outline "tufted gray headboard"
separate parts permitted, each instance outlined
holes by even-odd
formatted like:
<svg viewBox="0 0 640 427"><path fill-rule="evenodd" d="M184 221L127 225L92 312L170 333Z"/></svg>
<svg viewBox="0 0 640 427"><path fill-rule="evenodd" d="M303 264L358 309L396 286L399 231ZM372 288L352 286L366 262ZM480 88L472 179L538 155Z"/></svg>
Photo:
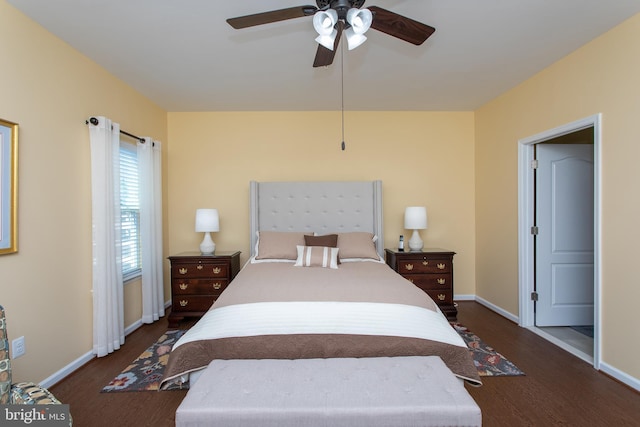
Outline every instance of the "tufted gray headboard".
<svg viewBox="0 0 640 427"><path fill-rule="evenodd" d="M260 182L250 181L250 222L251 256L254 256L258 230L282 231L302 231L315 232L320 235L324 234L355 231L366 231L377 235L376 247L379 254L384 257L383 219L382 206L382 181L320 181L298 182Z"/></svg>

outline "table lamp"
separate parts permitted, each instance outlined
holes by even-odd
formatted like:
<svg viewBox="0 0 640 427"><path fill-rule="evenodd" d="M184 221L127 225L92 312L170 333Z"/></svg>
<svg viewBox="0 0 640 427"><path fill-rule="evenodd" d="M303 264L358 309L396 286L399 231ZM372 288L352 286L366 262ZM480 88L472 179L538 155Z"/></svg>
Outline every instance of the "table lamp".
<svg viewBox="0 0 640 427"><path fill-rule="evenodd" d="M420 251L423 247L423 242L419 234L418 230L427 229L427 214L426 207L408 207L405 209L404 222L404 229L413 230L413 233L409 241L409 249L412 251Z"/></svg>
<svg viewBox="0 0 640 427"><path fill-rule="evenodd" d="M204 238L200 245L200 250L202 254L209 255L215 253L215 244L211 238L210 232L219 232L219 215L217 209L196 209L195 230L197 232L204 232Z"/></svg>

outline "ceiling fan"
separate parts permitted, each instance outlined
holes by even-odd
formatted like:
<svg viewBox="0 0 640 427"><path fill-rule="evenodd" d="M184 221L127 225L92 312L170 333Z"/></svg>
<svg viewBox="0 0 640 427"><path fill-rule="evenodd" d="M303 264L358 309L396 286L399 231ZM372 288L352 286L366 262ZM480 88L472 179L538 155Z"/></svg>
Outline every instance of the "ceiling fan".
<svg viewBox="0 0 640 427"><path fill-rule="evenodd" d="M316 40L319 43L313 66L318 67L331 65L335 56L335 52L343 32L345 33L350 49L356 47L365 40L364 33L368 28L372 28L415 45L420 45L435 32L435 28L376 6L371 6L367 9L361 9L366 0L316 0L317 6L307 5L276 10L227 19L228 23L235 29L239 29L307 16L313 16L314 29L320 34Z"/></svg>

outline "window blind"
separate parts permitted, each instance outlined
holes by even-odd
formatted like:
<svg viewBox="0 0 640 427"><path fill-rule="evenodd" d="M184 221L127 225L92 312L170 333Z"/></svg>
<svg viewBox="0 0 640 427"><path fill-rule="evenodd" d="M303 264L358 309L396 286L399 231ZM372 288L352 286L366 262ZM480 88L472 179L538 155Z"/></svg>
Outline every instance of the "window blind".
<svg viewBox="0 0 640 427"><path fill-rule="evenodd" d="M120 142L120 196L121 218L122 260L122 267L123 279L126 281L141 274L140 235L140 212L138 167L136 146L126 142Z"/></svg>

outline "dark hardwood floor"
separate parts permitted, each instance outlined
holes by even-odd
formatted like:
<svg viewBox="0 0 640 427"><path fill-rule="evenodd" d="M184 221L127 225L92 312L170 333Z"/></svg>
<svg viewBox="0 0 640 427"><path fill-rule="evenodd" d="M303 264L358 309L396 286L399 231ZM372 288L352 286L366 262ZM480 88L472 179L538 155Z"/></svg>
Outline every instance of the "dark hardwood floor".
<svg viewBox="0 0 640 427"><path fill-rule="evenodd" d="M524 371L527 376L483 378L483 387L466 387L481 408L484 426L590 426L640 426L640 393L595 370L587 363L482 306L474 302L460 302L458 320ZM100 393L101 388L105 385L159 337L168 327L165 319L152 325L145 325L128 336L124 347L108 357L93 360L50 389L61 401L69 404L75 427L124 426L173 426L175 411L187 391Z"/></svg>
<svg viewBox="0 0 640 427"><path fill-rule="evenodd" d="M481 408L484 426L640 426L640 393L596 370L589 364L536 335L475 302L460 302L458 320L526 373L525 377L483 377L483 386L479 388L466 387Z"/></svg>

